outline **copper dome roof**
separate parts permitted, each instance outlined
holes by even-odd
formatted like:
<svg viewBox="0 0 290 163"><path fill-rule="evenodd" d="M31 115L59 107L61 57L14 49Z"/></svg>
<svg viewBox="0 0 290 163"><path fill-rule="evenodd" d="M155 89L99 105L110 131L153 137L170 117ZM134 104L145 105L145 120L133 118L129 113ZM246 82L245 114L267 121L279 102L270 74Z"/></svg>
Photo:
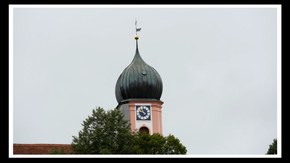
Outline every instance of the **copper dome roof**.
<svg viewBox="0 0 290 163"><path fill-rule="evenodd" d="M134 57L132 61L123 71L119 77L116 84L115 88L115 92L116 98L119 104L127 100L132 99L151 99L160 100L163 88L162 80L160 76L156 70L145 62L141 57L139 53L138 46L138 41L136 38L136 52Z"/></svg>

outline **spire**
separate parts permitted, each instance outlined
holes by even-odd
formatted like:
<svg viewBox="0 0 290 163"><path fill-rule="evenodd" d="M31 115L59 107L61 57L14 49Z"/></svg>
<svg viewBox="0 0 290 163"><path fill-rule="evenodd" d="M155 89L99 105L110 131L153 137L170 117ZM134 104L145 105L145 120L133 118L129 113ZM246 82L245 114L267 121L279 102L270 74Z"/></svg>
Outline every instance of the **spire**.
<svg viewBox="0 0 290 163"><path fill-rule="evenodd" d="M139 54L138 47L138 39L139 39L138 35L135 35L136 45L136 52L138 52Z"/></svg>
<svg viewBox="0 0 290 163"><path fill-rule="evenodd" d="M138 37L137 32L140 32L141 30L141 28L137 28L137 21L135 18L135 31L136 29L135 37L134 37L136 41L136 54L139 53L138 47L138 43L139 35Z"/></svg>
<svg viewBox="0 0 290 163"><path fill-rule="evenodd" d="M136 39L136 53L139 53L138 46L138 39Z"/></svg>
<svg viewBox="0 0 290 163"><path fill-rule="evenodd" d="M139 36L137 35L135 35L136 45L136 54L138 52L139 54L138 46L138 42Z"/></svg>

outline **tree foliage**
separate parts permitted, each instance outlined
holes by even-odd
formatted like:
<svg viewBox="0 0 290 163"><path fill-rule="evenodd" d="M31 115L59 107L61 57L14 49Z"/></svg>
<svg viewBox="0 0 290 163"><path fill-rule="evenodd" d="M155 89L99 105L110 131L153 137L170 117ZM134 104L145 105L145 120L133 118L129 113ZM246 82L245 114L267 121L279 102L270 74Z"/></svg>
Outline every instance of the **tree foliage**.
<svg viewBox="0 0 290 163"><path fill-rule="evenodd" d="M132 153L135 154L186 154L187 151L185 146L183 146L180 142L178 138L176 138L172 135L167 136L165 137L157 133L150 135L146 133L136 133L133 137Z"/></svg>
<svg viewBox="0 0 290 163"><path fill-rule="evenodd" d="M78 133L79 137L73 136L72 148L74 153L91 154L106 154L129 153L130 148L130 140L131 136L130 129L128 122L123 120L123 114L119 110L115 109L114 110L106 111L100 107L92 111L92 116L88 116L82 123L83 129Z"/></svg>
<svg viewBox="0 0 290 163"><path fill-rule="evenodd" d="M268 150L266 154L277 154L277 139L273 139L273 143L270 145L269 146Z"/></svg>
<svg viewBox="0 0 290 163"><path fill-rule="evenodd" d="M74 153L81 154L186 154L187 151L185 146L182 145L178 138L176 138L172 135L167 136L165 137L159 134L150 135L146 133L131 133L129 123L123 119L123 114L117 109L106 111L100 107L94 110L93 109L93 114L84 120L82 124L83 128L79 133L77 137L73 136L72 148Z"/></svg>

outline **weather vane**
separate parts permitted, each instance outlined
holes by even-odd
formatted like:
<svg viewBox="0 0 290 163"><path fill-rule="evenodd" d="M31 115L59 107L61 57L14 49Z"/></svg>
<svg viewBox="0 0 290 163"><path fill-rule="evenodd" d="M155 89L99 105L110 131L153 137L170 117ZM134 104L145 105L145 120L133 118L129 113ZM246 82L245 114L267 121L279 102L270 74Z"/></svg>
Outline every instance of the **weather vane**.
<svg viewBox="0 0 290 163"><path fill-rule="evenodd" d="M141 28L137 28L137 20L135 18L135 26L136 32L135 39L138 40L139 38L137 34L137 32L141 31Z"/></svg>

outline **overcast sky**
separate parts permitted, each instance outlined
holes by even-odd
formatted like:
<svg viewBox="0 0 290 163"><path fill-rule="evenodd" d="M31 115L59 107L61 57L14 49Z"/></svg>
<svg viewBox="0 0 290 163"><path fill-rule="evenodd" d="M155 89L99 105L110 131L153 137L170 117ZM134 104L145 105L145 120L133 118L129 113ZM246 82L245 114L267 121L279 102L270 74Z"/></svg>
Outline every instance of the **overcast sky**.
<svg viewBox="0 0 290 163"><path fill-rule="evenodd" d="M15 8L13 14L13 48L13 105L13 143L60 143L69 144L82 128L81 124L86 117L90 115L96 106L100 106L107 110L115 108L117 104L115 96L115 85L118 78L126 66L130 64L135 54L135 17L142 29L139 35L139 50L142 57L146 62L157 70L163 81L163 93L160 100L164 101L162 114L163 120L163 132L165 136L172 134L180 139L181 143L186 146L189 154L265 154L274 138L277 138L277 8L272 8Z"/></svg>

